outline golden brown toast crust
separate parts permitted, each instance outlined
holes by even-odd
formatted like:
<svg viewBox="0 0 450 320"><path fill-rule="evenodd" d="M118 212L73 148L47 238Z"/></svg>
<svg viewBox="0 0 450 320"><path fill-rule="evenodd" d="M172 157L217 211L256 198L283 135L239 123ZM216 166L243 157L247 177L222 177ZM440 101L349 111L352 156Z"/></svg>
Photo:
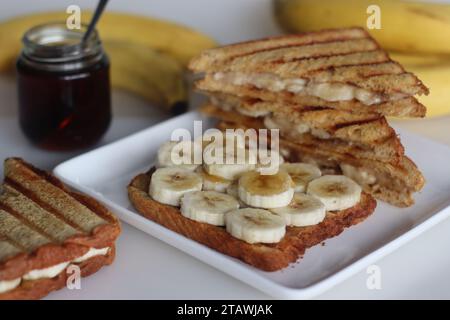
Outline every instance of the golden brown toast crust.
<svg viewBox="0 0 450 320"><path fill-rule="evenodd" d="M22 276L29 271L37 269L41 269L74 259L83 255L91 248L97 248L112 247L121 230L119 221L107 208L91 197L75 192L70 191L61 181L52 175L44 171L38 169L24 162L23 160L14 158L5 160L8 161L15 160L20 168L17 170L29 170L30 178L31 182L33 178L32 174L35 174L43 178L74 198L85 206L104 219L106 223L95 227L90 234L80 233L70 237L61 243L49 243L38 248L32 252L24 252L6 259L0 263L0 280L11 280ZM7 178L4 183L20 188L11 178ZM24 192L31 198L34 196L25 191ZM0 204L0 209L4 208L8 210L3 204Z"/></svg>
<svg viewBox="0 0 450 320"><path fill-rule="evenodd" d="M318 225L307 227L288 227L284 238L278 244L250 244L233 237L223 228L191 220L182 216L178 208L162 204L150 198L147 191L151 178L151 171L147 174L141 174L135 177L128 186L129 199L138 212L147 218L156 222L171 230L227 255L241 260L257 268L267 271L275 271L286 267L303 255L306 249L341 233L344 229L360 222L372 214L376 206L376 202L370 195L363 193L359 204L349 209L334 213L328 212L325 220Z"/></svg>
<svg viewBox="0 0 450 320"><path fill-rule="evenodd" d="M0 294L0 300L33 300L40 299L46 296L51 292L64 288L66 286L67 280L70 275L64 270L57 276L53 278L28 281L23 281L20 286L12 290L2 294ZM104 266L112 264L115 257L115 246L112 246L108 254L103 256L95 256L77 265L80 267L82 277L86 277L96 272Z"/></svg>
<svg viewBox="0 0 450 320"><path fill-rule="evenodd" d="M268 37L262 39L252 40L211 49L203 51L200 55L192 59L189 64L189 69L198 72L202 71L210 65L214 65L235 57L255 53L271 50L275 48L286 48L305 45L324 43L338 41L370 38L369 34L362 28L358 27L343 29L328 29L315 32Z"/></svg>

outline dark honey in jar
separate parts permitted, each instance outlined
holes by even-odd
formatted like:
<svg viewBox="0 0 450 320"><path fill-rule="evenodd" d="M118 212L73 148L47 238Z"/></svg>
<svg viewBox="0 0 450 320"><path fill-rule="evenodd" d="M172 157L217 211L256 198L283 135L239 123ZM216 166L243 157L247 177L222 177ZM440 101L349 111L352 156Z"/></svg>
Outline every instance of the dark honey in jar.
<svg viewBox="0 0 450 320"><path fill-rule="evenodd" d="M21 128L30 141L43 148L54 150L70 150L86 147L97 142L108 129L111 119L110 85L109 74L109 60L103 50L97 33L93 32L91 37L83 43L82 38L85 28L78 30L69 30L63 23L42 25L31 29L24 35L23 42L24 46L20 57L17 62L19 110L19 119Z"/></svg>

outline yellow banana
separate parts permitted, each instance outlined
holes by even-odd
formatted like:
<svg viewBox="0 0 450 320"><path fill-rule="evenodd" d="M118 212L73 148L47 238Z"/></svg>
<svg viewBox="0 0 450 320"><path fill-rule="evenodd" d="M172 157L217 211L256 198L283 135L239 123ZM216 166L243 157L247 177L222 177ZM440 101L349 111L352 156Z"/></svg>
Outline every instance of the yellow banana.
<svg viewBox="0 0 450 320"><path fill-rule="evenodd" d="M441 4L426 2L418 2L394 0L273 0L276 18L282 27L288 32L299 32L317 30L327 28L358 26L366 27L368 17L367 8L371 5L378 5L381 10L381 29L368 30L385 49L408 52L439 53L450 53L450 4Z"/></svg>
<svg viewBox="0 0 450 320"><path fill-rule="evenodd" d="M155 49L159 51L164 52L172 56L184 65L194 56L204 49L212 47L216 45L215 41L207 36L181 25L165 21L142 16L111 12L105 12L100 20L97 28L103 41L124 41ZM34 26L45 23L57 21L64 21L69 16L63 12L51 12L49 13L40 13L16 18L0 23L0 71L9 69L13 64L20 50L21 46L20 40L25 31ZM92 13L83 11L82 14L82 21L87 22L90 20Z"/></svg>
<svg viewBox="0 0 450 320"><path fill-rule="evenodd" d="M432 117L446 114L450 114L450 57L427 55L411 55L399 53L389 53L392 59L401 63L405 68L407 70L414 73L422 80L424 84L430 88L430 94L427 96L420 96L418 100L427 107L427 117Z"/></svg>
<svg viewBox="0 0 450 320"><path fill-rule="evenodd" d="M176 112L181 111L187 107L188 94L184 79L184 67L190 59L201 51L217 45L212 39L189 28L169 22L141 16L110 12L105 12L100 21L97 28L111 61L111 82L113 87L121 88L141 96L155 104L163 106ZM56 21L65 21L68 15L63 12L51 12L30 15L12 19L0 24L0 71L5 71L12 68L22 46L20 39L25 31L34 26L45 23ZM82 22L89 22L92 12L82 12Z"/></svg>
<svg viewBox="0 0 450 320"><path fill-rule="evenodd" d="M123 89L138 95L157 105L159 105L177 112L186 111L188 100L187 87L184 80L184 66L174 58L165 53L162 53L150 48L136 44L119 41L107 41L104 41L104 47L109 56L111 63L110 73L112 86Z"/></svg>

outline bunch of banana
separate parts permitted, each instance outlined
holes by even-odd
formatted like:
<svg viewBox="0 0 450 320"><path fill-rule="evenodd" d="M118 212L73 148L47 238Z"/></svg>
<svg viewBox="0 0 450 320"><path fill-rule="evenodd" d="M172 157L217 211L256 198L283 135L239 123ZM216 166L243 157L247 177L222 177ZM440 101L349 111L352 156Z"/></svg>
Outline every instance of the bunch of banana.
<svg viewBox="0 0 450 320"><path fill-rule="evenodd" d="M140 96L153 104L167 108L177 113L186 109L188 97L187 86L184 77L185 71L183 65L171 56L157 51L151 48L127 42L106 40L104 43L104 48L110 58L111 64L110 70L111 80L111 85L115 88L119 88Z"/></svg>
<svg viewBox="0 0 450 320"><path fill-rule="evenodd" d="M381 28L369 30L373 37L386 49L408 52L439 53L450 53L450 43L448 39L450 35L450 5L427 2L392 0L274 0L275 15L282 27L291 32L309 31L329 28L359 26L367 27L367 21L371 11L367 12L369 6L376 5L380 8Z"/></svg>
<svg viewBox="0 0 450 320"><path fill-rule="evenodd" d="M413 72L430 88L430 95L418 98L428 109L427 116L436 116L450 113L450 87L447 83L450 78L450 4L442 4L425 1L378 0L273 0L275 15L277 20L284 30L290 32L300 32L318 30L328 28L358 26L367 27L367 21L374 13L370 6L377 5L380 9L380 29L374 29L368 30L375 39L386 49L393 52L390 56L404 65L406 70Z"/></svg>
<svg viewBox="0 0 450 320"><path fill-rule="evenodd" d="M405 68L407 70L417 75L430 89L430 94L427 96L419 96L418 100L427 107L427 117L431 117L444 115L450 113L450 56L433 55L406 54L402 53L391 52L390 55L392 59L401 63Z"/></svg>
<svg viewBox="0 0 450 320"><path fill-rule="evenodd" d="M111 67L112 85L129 91L139 95L153 103L170 109L179 102L187 102L187 89L184 80L184 68L190 59L201 51L217 44L209 37L184 26L161 20L141 16L111 12L105 12L99 22L97 28L111 61ZM21 39L24 33L30 28L37 25L57 21L65 21L69 15L63 12L49 12L36 14L20 17L0 23L0 72L11 70L22 46ZM92 13L82 11L82 21L86 23L90 20Z"/></svg>

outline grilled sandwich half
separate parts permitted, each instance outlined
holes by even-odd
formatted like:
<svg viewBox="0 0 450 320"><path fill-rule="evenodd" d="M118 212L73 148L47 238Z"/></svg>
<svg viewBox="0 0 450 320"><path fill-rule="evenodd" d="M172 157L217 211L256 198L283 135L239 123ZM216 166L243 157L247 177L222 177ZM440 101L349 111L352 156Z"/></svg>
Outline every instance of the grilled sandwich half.
<svg viewBox="0 0 450 320"><path fill-rule="evenodd" d="M339 110L327 108L318 108L298 107L286 108L283 104L267 102L254 99L239 99L221 96L219 99L217 96L212 98L210 103L202 107L202 112L225 121L239 123L249 127L257 128L280 129L280 135L289 140L308 145L317 145L327 149L332 149L338 153L347 154L357 157L395 164L399 163L404 155L404 148L394 129L388 123L385 117L375 113L369 114L355 114Z"/></svg>
<svg viewBox="0 0 450 320"><path fill-rule="evenodd" d="M110 211L93 199L84 195L70 191L55 177L34 167L18 158L10 158L5 161L5 178L0 196L0 299L36 299L41 298L50 292L64 287L71 273L67 271L72 265L79 266L80 276L87 276L95 272L105 265L111 264L115 254L115 242L120 232L119 222Z"/></svg>
<svg viewBox="0 0 450 320"><path fill-rule="evenodd" d="M281 136L280 139L280 152L288 162L303 162L316 164L324 174L343 174L351 178L362 186L363 190L378 199L399 207L407 207L414 204L414 194L422 189L425 183L425 179L412 160L404 155L398 163L394 164L363 158L355 157L350 154L340 153L336 152L334 148L329 148L321 143L311 144L300 143L294 140ZM221 121L217 126L220 130L233 129L242 129L257 128L254 126L247 126L245 123Z"/></svg>
<svg viewBox="0 0 450 320"><path fill-rule="evenodd" d="M203 76L196 84L196 88L210 97L209 102L201 108L203 112L221 120L219 127L223 129L230 128L279 129L282 147L288 160L314 162L326 171L345 174L355 180L369 193L379 199L401 207L414 204L413 194L422 189L425 179L416 166L405 154L404 147L396 133L384 116L411 117L424 117L427 109L418 102L415 95L428 94L428 89L415 75L404 70L400 64L391 60L363 28L346 28L270 38L230 45L205 51L190 62L190 70Z"/></svg>
<svg viewBox="0 0 450 320"><path fill-rule="evenodd" d="M382 115L412 117L424 117L427 109L416 100L415 95L428 94L428 90L415 75L404 70L402 66L388 57L385 53L363 28L348 28L277 37L241 43L208 50L192 60L189 67L193 72L204 74L203 78L196 83L197 89L210 93L219 92L247 98L255 98L267 101L311 107L323 107L351 111L355 113L377 113Z"/></svg>

